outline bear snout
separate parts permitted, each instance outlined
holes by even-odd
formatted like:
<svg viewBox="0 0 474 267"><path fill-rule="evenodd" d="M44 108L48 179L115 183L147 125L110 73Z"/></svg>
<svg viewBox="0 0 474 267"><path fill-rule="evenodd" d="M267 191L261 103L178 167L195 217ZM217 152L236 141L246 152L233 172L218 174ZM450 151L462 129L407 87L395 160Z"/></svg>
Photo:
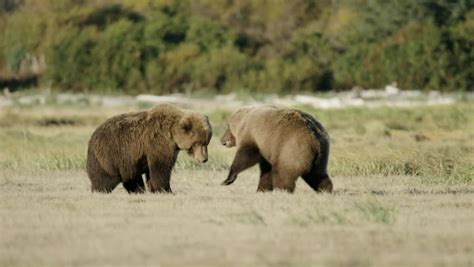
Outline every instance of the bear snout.
<svg viewBox="0 0 474 267"><path fill-rule="evenodd" d="M228 148L233 148L231 147L235 146L235 142L234 144L233 140L226 140L222 139L221 142L222 145Z"/></svg>
<svg viewBox="0 0 474 267"><path fill-rule="evenodd" d="M206 146L200 146L202 147L195 148L194 151L194 156L195 160L200 161L198 162L204 163L208 161L208 157L207 148Z"/></svg>
<svg viewBox="0 0 474 267"><path fill-rule="evenodd" d="M227 146L228 140L227 141L224 137L220 139L220 141L223 146Z"/></svg>
<svg viewBox="0 0 474 267"><path fill-rule="evenodd" d="M199 157L195 157L196 160L202 163L206 163L208 160L207 156L203 158Z"/></svg>

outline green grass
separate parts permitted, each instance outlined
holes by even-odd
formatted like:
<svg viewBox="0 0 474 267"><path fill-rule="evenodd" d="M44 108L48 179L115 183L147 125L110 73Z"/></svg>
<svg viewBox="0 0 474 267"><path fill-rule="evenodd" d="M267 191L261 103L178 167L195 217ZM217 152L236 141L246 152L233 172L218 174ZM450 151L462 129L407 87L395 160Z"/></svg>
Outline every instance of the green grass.
<svg viewBox="0 0 474 267"><path fill-rule="evenodd" d="M356 208L361 212L363 216L367 221L384 224L393 224L395 220L395 213L394 209L386 205L382 204L377 198L372 198L356 204Z"/></svg>
<svg viewBox="0 0 474 267"><path fill-rule="evenodd" d="M424 183L469 184L474 181L474 115L474 108L467 104L459 105L410 108L395 108L324 110L304 109L312 114L325 125L329 132L332 142L330 161L330 175L335 176L406 175L415 177ZM95 107L85 109L78 107L47 107L33 108L17 107L6 109L0 114L2 129L0 133L0 166L4 169L27 170L79 170L84 168L88 138L95 127L109 116L121 112L117 109L105 110ZM209 148L210 160L206 165L199 164L185 155L180 155L175 169L191 169L222 170L228 167L235 151L223 148L219 143L219 139L226 126L225 121L229 114L230 110L213 110L208 113L215 132ZM130 107L129 110L136 110L140 107Z"/></svg>

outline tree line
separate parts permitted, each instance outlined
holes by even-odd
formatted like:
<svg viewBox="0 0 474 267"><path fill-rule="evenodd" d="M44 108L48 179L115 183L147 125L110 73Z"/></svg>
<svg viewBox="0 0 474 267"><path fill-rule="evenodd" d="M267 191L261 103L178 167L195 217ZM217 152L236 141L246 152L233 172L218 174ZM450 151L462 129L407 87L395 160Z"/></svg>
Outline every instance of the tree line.
<svg viewBox="0 0 474 267"><path fill-rule="evenodd" d="M227 92L238 91L284 93L351 89L354 85L366 88L379 88L395 80L401 88L452 91L474 91L474 0L395 0L391 1L371 0L241 0L237 1L211 0L190 1L184 0L113 0L109 1L91 0L5 0L0 3L0 79L16 79L24 74L31 78L31 72L38 75L39 83L47 83L60 90L84 92L123 92L133 94L145 92L160 94L179 92Z"/></svg>

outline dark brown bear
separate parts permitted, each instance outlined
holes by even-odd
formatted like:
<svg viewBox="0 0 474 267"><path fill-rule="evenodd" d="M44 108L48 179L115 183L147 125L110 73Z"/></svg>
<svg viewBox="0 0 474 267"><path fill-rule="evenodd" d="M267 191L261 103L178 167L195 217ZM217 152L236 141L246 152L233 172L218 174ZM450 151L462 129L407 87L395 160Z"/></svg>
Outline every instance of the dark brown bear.
<svg viewBox="0 0 474 267"><path fill-rule="evenodd" d="M318 192L332 192L333 184L327 173L327 168L330 144L328 135L323 126L307 113L293 109L281 109L271 106L261 106L259 107L248 107L240 108L231 115L228 122L228 128L221 139L221 143L228 147L237 146L238 148L227 178L222 184L229 185L233 183L240 172L258 163L261 171L260 179L257 191L270 191L274 189L279 189L293 192L295 188L295 182L301 175L308 185Z"/></svg>
<svg viewBox="0 0 474 267"><path fill-rule="evenodd" d="M206 151L212 135L212 130L207 117L199 113L190 111L168 104L162 104L142 112L127 113L112 117L99 126L92 135L89 143L87 161L87 172L92 184L92 192L111 192L121 181L128 193L144 193L145 187L141 174L145 174L148 187L151 192L171 192L170 183L171 172L176 160L179 150L185 150L197 160L206 163L208 156Z"/></svg>

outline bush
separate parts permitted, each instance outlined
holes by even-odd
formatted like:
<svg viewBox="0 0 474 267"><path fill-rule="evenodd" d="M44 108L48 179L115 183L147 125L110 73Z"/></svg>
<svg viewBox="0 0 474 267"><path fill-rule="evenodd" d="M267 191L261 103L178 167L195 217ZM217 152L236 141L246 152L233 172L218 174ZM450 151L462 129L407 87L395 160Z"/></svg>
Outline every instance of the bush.
<svg viewBox="0 0 474 267"><path fill-rule="evenodd" d="M367 88L372 88L397 81L402 88L418 89L421 88L445 88L447 78L444 74L443 70L445 66L446 54L440 44L441 38L441 33L433 24L428 22L423 24L417 23L408 24L396 33L375 44L364 44L339 59L335 65L336 79L338 83L342 84L347 83L358 84ZM356 68L350 67L356 64Z"/></svg>
<svg viewBox="0 0 474 267"><path fill-rule="evenodd" d="M228 92L235 88L239 88L241 80L247 68L247 57L234 48L228 46L222 48L213 50L199 57L193 64L193 73L192 77L195 84L198 88L205 88L214 89L220 92L224 91Z"/></svg>
<svg viewBox="0 0 474 267"><path fill-rule="evenodd" d="M52 80L57 84L69 89L78 91L85 90L93 87L96 83L94 68L97 65L92 56L94 50L98 43L95 30L91 29L79 31L78 29L71 28L58 37L58 42L52 46L48 56L48 78Z"/></svg>

